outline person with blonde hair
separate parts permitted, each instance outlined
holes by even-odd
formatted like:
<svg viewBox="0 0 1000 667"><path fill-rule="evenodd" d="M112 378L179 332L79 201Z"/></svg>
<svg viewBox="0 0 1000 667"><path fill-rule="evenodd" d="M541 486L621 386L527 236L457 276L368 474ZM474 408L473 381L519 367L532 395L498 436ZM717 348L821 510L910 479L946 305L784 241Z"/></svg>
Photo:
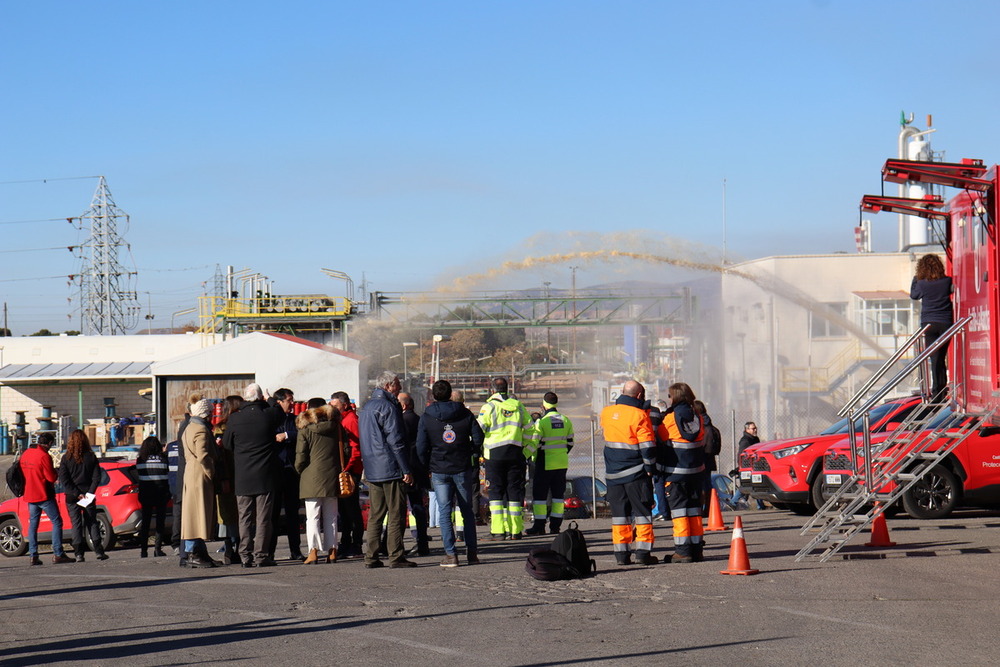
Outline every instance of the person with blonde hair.
<svg viewBox="0 0 1000 667"><path fill-rule="evenodd" d="M315 398L310 400L308 409L296 417L297 435L294 463L295 470L299 476L298 494L304 501L306 516L306 538L308 553L303 562L308 565L320 562L321 556L325 563L337 562L339 477L345 443L343 439L339 412L322 398Z"/></svg>
<svg viewBox="0 0 1000 667"><path fill-rule="evenodd" d="M954 322L951 294L953 290L952 279L945 274L945 268L939 257L933 254L925 254L917 263L915 274L911 282L910 297L921 302L920 326L931 325L924 335L925 349L934 343ZM931 400L935 402L946 400L948 383L946 359L950 341L947 341L930 356L932 370L931 385Z"/></svg>
<svg viewBox="0 0 1000 667"><path fill-rule="evenodd" d="M96 502L91 502L83 508L78 503L88 495L94 495L100 483L101 473L99 464L86 435L82 430L76 429L70 433L67 443L67 447L59 469L59 478L65 493L65 503L72 527L72 542L77 563L85 561L84 553L86 549L85 531L90 537L97 560L105 560L109 557L104 552L103 541L97 519Z"/></svg>
<svg viewBox="0 0 1000 667"><path fill-rule="evenodd" d="M211 427L208 420L213 408L208 400L202 399L189 407L190 419L182 434L181 443L185 459L181 535L187 555L187 567L210 568L219 566L218 562L211 559L204 542L212 537L212 529L215 523L215 491L214 480L217 454Z"/></svg>

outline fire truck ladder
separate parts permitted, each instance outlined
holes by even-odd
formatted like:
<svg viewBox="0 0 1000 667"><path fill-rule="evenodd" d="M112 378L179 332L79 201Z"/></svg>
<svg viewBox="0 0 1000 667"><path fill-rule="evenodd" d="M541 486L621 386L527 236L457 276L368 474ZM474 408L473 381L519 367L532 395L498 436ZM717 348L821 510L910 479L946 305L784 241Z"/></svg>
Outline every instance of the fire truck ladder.
<svg viewBox="0 0 1000 667"><path fill-rule="evenodd" d="M967 317L956 323L933 344L917 355L855 412L849 409L863 396L863 388L844 409L849 411L852 425L859 414L863 424L862 433L863 447L856 446L853 426L851 430L852 449L856 473L832 495L802 529L803 536L818 527L818 533L796 554L796 562L815 556L822 562L827 561L852 539L950 454L954 449L992 417L994 410L981 413L956 413L952 419L930 432L925 427L948 406L925 403L913 411L885 441L873 446L870 441L869 412L879 401L965 326L972 319ZM892 358L874 377L879 379L896 358ZM919 332L907 342L906 348L914 343ZM864 465L858 467L858 461L863 453Z"/></svg>

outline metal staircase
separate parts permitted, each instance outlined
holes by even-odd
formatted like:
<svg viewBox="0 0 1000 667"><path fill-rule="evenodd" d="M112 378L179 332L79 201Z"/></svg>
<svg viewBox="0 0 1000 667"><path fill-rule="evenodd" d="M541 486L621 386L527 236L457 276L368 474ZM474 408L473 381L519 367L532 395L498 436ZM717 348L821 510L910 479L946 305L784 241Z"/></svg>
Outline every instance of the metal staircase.
<svg viewBox="0 0 1000 667"><path fill-rule="evenodd" d="M967 317L957 322L928 348L919 353L883 386L862 403L862 399L907 349L918 344L924 330L915 333L851 400L840 413L847 413L852 423L862 422L862 443L857 443L854 427L850 432L855 474L830 497L802 529L803 535L818 529L817 534L796 554L796 561L814 557L824 563L901 497L959 445L993 416L994 410L981 413L955 413L949 418L941 412L952 412L949 405L925 403L911 413L883 442L872 445L869 424L869 413L886 395L967 325L971 318ZM927 428L935 422L936 428Z"/></svg>

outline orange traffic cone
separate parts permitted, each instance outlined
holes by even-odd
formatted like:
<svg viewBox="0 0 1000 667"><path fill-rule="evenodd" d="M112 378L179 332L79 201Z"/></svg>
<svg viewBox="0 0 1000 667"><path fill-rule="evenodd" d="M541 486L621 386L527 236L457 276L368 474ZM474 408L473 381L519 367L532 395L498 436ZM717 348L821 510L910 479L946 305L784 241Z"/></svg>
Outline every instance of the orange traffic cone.
<svg viewBox="0 0 1000 667"><path fill-rule="evenodd" d="M707 531L725 531L727 528L723 520L720 502L718 497L717 490L713 488L711 494Z"/></svg>
<svg viewBox="0 0 1000 667"><path fill-rule="evenodd" d="M874 520L872 524L871 537L871 541L866 543L865 546L874 547L890 547L897 544L890 540L886 520L883 513L879 513Z"/></svg>
<svg viewBox="0 0 1000 667"><path fill-rule="evenodd" d="M719 572L722 574L735 575L751 575L758 574L759 570L750 568L749 560L743 532L741 517L737 516L735 520L731 544L731 550L727 569Z"/></svg>

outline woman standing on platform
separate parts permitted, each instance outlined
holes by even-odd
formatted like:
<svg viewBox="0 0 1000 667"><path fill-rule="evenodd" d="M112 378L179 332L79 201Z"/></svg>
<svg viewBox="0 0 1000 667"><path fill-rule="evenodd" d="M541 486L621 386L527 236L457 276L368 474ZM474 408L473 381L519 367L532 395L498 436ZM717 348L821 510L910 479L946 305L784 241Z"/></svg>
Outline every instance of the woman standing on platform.
<svg viewBox="0 0 1000 667"><path fill-rule="evenodd" d="M954 322L951 294L953 290L952 279L945 274L945 268L939 257L933 254L926 254L917 263L915 274L911 282L910 297L921 302L921 326L930 325L924 336L925 349L933 344ZM950 342L949 340L930 356L932 371L931 402L944 402L948 399L947 353Z"/></svg>

